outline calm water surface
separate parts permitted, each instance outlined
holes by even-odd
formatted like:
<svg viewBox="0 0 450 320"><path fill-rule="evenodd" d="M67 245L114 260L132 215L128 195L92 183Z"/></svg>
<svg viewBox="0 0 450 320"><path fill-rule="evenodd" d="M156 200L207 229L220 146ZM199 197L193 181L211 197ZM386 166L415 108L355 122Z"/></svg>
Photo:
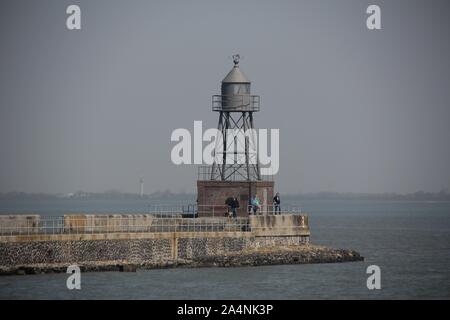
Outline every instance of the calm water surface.
<svg viewBox="0 0 450 320"><path fill-rule="evenodd" d="M303 200L302 204L304 211L309 213L313 243L357 250L367 259L363 262L332 264L267 266L260 267L145 270L132 273L107 272L82 274L81 290L73 291L66 289L67 274L55 274L0 277L0 299L315 299L346 299L350 298L365 299L450 299L450 202L381 201L345 200ZM66 212L143 212L148 206L148 201L118 201L54 200L17 202L0 200L0 213L38 213L48 215L59 215ZM366 286L366 267L372 263L381 267L381 290L369 291ZM289 200L296 203L295 199Z"/></svg>

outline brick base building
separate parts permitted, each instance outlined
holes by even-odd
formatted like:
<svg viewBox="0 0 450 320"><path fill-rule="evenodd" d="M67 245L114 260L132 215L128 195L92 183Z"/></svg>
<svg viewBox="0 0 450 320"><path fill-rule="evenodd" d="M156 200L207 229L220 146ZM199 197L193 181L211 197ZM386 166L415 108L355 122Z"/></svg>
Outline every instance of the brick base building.
<svg viewBox="0 0 450 320"><path fill-rule="evenodd" d="M259 198L263 214L269 210L274 196L274 181L227 181L205 180L198 180L197 183L197 199L199 216L221 216L225 215L227 208L224 201L229 197L235 197L239 200L240 206L239 210L237 212L238 216L248 216L248 207L251 197L256 194Z"/></svg>

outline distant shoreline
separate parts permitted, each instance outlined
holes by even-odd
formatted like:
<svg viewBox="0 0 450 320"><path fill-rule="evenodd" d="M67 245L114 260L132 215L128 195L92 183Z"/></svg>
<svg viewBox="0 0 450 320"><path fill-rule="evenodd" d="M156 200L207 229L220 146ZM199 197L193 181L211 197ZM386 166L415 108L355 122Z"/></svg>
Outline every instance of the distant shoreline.
<svg viewBox="0 0 450 320"><path fill-rule="evenodd" d="M74 193L64 194L36 193L14 192L0 193L0 200L34 200L57 199L80 200L171 200L175 199L195 203L196 193L174 193L167 190L152 193L141 196L137 194L129 193L124 193L117 191L110 191L101 193L85 192L79 191ZM412 193L403 194L397 193L364 193L344 192L346 193L330 192L303 193L295 194L285 194L281 196L286 200L292 199L301 200L395 200L418 201L450 201L450 193L447 189L443 189L439 192L431 192L419 191Z"/></svg>

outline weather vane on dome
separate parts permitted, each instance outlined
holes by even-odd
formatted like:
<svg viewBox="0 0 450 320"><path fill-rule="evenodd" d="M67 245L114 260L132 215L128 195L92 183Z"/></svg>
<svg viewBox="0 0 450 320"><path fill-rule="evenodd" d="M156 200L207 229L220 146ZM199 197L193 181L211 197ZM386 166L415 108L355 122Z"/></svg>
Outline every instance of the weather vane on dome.
<svg viewBox="0 0 450 320"><path fill-rule="evenodd" d="M240 56L239 54L235 54L232 56L234 64L236 66L239 64Z"/></svg>

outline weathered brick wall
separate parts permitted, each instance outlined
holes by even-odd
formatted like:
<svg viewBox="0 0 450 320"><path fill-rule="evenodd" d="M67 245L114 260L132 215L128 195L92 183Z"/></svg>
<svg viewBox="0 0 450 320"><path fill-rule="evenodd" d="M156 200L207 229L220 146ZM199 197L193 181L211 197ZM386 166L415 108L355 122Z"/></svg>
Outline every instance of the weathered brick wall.
<svg viewBox="0 0 450 320"><path fill-rule="evenodd" d="M197 180L198 206L208 206L212 205L219 206L223 206L222 211L215 215L223 215L225 212L225 200L229 197L237 197L240 203L240 208L238 211L238 216L248 216L247 210L247 206L249 203L249 193L251 197L256 194L260 200L262 205L266 208L267 205L272 205L272 201L274 196L274 181L254 181L250 182L244 181L223 181ZM201 207L199 209L200 212Z"/></svg>
<svg viewBox="0 0 450 320"><path fill-rule="evenodd" d="M185 259L191 259L200 256L212 255L216 255L240 251L244 249L248 246L249 240L251 238L243 237L222 237L220 238L182 238L178 239L178 258Z"/></svg>
<svg viewBox="0 0 450 320"><path fill-rule="evenodd" d="M101 261L124 260L129 261L130 263L142 261L158 261L171 259L171 249L172 245L170 239L128 239L118 240L95 240L61 241L38 241L16 242L6 242L0 243L0 266L9 266L46 263L78 263L86 261Z"/></svg>
<svg viewBox="0 0 450 320"><path fill-rule="evenodd" d="M309 241L309 236L259 237L249 236L244 233L236 233L235 236L222 236L218 234L192 237L158 237L139 239L77 240L37 241L0 242L0 267L10 267L35 264L51 264L55 263L80 264L84 262L96 262L122 260L131 263L139 264L144 263L162 263L179 259L192 259L198 257L236 252L249 248L259 248L268 246L301 244Z"/></svg>
<svg viewBox="0 0 450 320"><path fill-rule="evenodd" d="M266 236L262 237L254 237L247 245L248 247L253 248L259 248L275 246L280 246L300 245L309 243L309 236L288 236L284 237L276 236Z"/></svg>
<svg viewBox="0 0 450 320"><path fill-rule="evenodd" d="M223 218L173 219L178 225L175 232L168 230L164 232L130 232L70 233L64 232L56 234L27 234L5 235L0 236L0 267L11 267L23 265L42 264L55 264L59 263L76 264L95 262L122 261L134 264L140 264L173 262L179 259L193 259L201 257L227 254L241 251L248 248L257 248L281 245L298 245L309 242L309 230L307 216L298 214L284 215L250 216L248 225L249 229L245 231L234 226L232 221ZM95 216L87 215L77 219L67 219L69 223L82 221L82 225L77 225L85 231L89 231L95 226L100 226L104 230L111 231L103 216ZM129 222L140 222L147 227L164 222L166 219L157 219L143 215L132 218ZM210 227L197 228L194 232L187 226L191 223L210 225ZM69 227L75 226L71 223Z"/></svg>

